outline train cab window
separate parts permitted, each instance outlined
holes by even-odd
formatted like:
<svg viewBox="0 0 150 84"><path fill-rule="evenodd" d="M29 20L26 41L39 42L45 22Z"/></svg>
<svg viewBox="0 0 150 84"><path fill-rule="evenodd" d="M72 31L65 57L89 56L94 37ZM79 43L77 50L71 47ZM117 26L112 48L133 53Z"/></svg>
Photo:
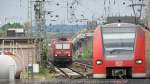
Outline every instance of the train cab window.
<svg viewBox="0 0 150 84"><path fill-rule="evenodd" d="M56 44L56 49L70 49L70 44L64 44L66 43L62 44Z"/></svg>
<svg viewBox="0 0 150 84"><path fill-rule="evenodd" d="M56 45L56 49L62 49L62 44L56 44L55 47Z"/></svg>
<svg viewBox="0 0 150 84"><path fill-rule="evenodd" d="M133 59L134 46L135 32L133 27L133 29L131 28L102 28L103 40L105 55L107 59L113 59L120 60Z"/></svg>
<svg viewBox="0 0 150 84"><path fill-rule="evenodd" d="M63 49L70 49L70 44L63 44Z"/></svg>

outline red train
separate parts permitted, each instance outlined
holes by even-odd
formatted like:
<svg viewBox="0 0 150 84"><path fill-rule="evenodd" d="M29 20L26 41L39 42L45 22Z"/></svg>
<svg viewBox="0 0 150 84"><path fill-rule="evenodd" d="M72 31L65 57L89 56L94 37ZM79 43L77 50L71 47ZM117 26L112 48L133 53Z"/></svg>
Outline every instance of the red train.
<svg viewBox="0 0 150 84"><path fill-rule="evenodd" d="M95 31L94 30L93 45L93 78L143 78L148 77L150 76L149 71L150 73L150 35L148 30L147 30L143 27L142 26L128 23L110 23L112 24L107 24L100 27L97 27Z"/></svg>
<svg viewBox="0 0 150 84"><path fill-rule="evenodd" d="M62 65L64 64L68 64L72 63L72 51L73 53L72 48L72 42L70 41L66 38L61 38L57 40L54 40L52 41L50 46L49 47L49 52L50 60L54 62L55 63Z"/></svg>

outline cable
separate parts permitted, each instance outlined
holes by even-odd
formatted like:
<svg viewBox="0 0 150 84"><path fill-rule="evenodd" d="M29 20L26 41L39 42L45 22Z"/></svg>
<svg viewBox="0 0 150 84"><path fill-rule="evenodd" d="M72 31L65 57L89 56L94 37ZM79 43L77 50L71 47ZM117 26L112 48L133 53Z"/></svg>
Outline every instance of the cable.
<svg viewBox="0 0 150 84"><path fill-rule="evenodd" d="M21 4L22 0L20 0L20 8L22 5Z"/></svg>
<svg viewBox="0 0 150 84"><path fill-rule="evenodd" d="M142 0L141 9L140 8L140 13L139 17L141 18L143 6L142 5L144 4L144 0Z"/></svg>
<svg viewBox="0 0 150 84"><path fill-rule="evenodd" d="M116 0L114 0L114 6L116 4Z"/></svg>
<svg viewBox="0 0 150 84"><path fill-rule="evenodd" d="M133 5L134 5L134 1L132 0L131 0L132 4L131 7L133 8L133 12L135 16L135 25L136 23L136 14L135 9Z"/></svg>

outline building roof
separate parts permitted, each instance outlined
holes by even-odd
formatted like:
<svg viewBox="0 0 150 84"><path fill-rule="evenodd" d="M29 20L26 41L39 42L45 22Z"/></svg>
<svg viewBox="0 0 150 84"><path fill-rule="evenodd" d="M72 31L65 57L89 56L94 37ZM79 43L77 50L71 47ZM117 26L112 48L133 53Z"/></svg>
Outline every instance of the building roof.
<svg viewBox="0 0 150 84"><path fill-rule="evenodd" d="M39 37L0 37L0 40L28 40L29 39L30 40L40 39ZM42 38L41 38L42 39Z"/></svg>

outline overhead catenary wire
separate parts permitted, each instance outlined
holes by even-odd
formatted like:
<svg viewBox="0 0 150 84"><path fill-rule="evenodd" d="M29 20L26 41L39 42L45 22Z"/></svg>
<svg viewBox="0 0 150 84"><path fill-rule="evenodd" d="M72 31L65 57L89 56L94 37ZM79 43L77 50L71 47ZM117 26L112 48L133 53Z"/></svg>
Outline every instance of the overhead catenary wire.
<svg viewBox="0 0 150 84"><path fill-rule="evenodd" d="M116 4L116 0L114 0L114 6Z"/></svg>
<svg viewBox="0 0 150 84"><path fill-rule="evenodd" d="M141 18L143 6L142 5L144 4L144 0L142 0L141 8L140 9L140 13L139 17Z"/></svg>

